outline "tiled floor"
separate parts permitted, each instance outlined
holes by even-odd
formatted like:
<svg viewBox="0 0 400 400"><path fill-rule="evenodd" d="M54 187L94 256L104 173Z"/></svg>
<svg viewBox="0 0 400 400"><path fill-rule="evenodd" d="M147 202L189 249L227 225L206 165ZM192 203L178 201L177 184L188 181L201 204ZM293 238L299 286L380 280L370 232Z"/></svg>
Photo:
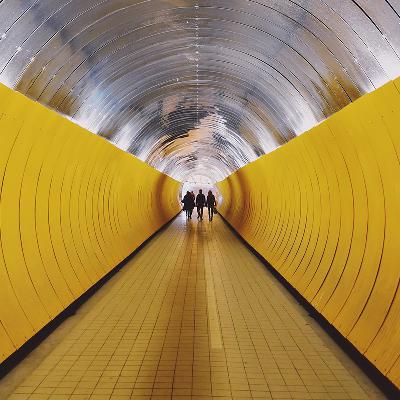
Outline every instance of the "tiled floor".
<svg viewBox="0 0 400 400"><path fill-rule="evenodd" d="M212 223L192 221L187 222L182 214L170 227L155 238L119 273L87 302L67 324L62 338L49 353L15 389L9 400L82 399L220 399L384 399L380 393L316 324L266 269L232 233L217 216Z"/></svg>

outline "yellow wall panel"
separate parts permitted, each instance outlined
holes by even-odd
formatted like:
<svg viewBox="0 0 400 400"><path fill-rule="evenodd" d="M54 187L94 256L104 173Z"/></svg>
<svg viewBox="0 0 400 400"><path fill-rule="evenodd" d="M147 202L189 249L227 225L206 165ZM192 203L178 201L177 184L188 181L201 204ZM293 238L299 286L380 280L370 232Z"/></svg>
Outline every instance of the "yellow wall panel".
<svg viewBox="0 0 400 400"><path fill-rule="evenodd" d="M49 192L51 185L52 175L55 168L62 144L61 140L63 137L59 129L55 128L47 143L41 145L47 149L40 161L40 172L38 178L35 199L35 223L37 247L43 266L56 293L63 307L64 308L73 301L73 296L71 291L66 282L56 258L50 235L49 218ZM43 131L39 131L38 134L43 134Z"/></svg>
<svg viewBox="0 0 400 400"><path fill-rule="evenodd" d="M218 184L224 199L219 211L244 238L346 338L396 385L400 387L400 244L399 233L400 209L400 80L396 80L358 100L313 129L271 153L242 168Z"/></svg>
<svg viewBox="0 0 400 400"><path fill-rule="evenodd" d="M20 213L24 206L21 202L21 188L28 158L32 148L33 135L30 135L30 128L33 124L32 115L37 109L34 107L25 114L27 118L27 123L22 126L15 141L13 150L18 149L18 151L12 151L9 156L6 169L4 175L1 198L1 206L3 210L1 224L9 228L1 231L2 245L4 258L10 281L18 301L25 313L28 317L34 330L39 329L49 317L32 281L32 277L29 270L22 247L20 234L21 226Z"/></svg>
<svg viewBox="0 0 400 400"><path fill-rule="evenodd" d="M0 357L5 358L8 356L6 355L12 354L16 349L13 343L7 333L2 324L0 324L0 341L1 345L0 352Z"/></svg>
<svg viewBox="0 0 400 400"><path fill-rule="evenodd" d="M48 315L52 319L57 315L62 304L57 294L52 285L43 263L37 241L36 212L36 203L35 199L38 181L41 171L41 162L45 153L49 148L46 146L41 146L36 139L28 156L23 178L21 185L20 200L21 207L19 211L20 215L20 226L21 244L24 255L25 263L33 282L35 282L35 287L39 297ZM33 138L37 139L39 135Z"/></svg>
<svg viewBox="0 0 400 400"><path fill-rule="evenodd" d="M331 217L331 208L326 206L331 200L334 207L338 204L333 197L339 193L329 185L330 181L335 187L337 182L335 170L331 169L327 170L326 163L330 156L326 145L323 139L327 132L322 130L318 135L309 135L310 145L310 153L312 152L313 159L315 163L315 172L317 177L318 189L318 202L320 205L320 216L317 235L311 258L303 268L303 273L301 277L298 281L301 291L310 291L310 296L314 296L321 284L316 286L314 282L321 282L321 279L317 279L318 275L324 276L332 262L335 246L326 247L328 243L334 244L336 239L330 240L335 231L333 228L335 221ZM332 174L333 179L329 180L326 174Z"/></svg>
<svg viewBox="0 0 400 400"><path fill-rule="evenodd" d="M9 356L137 248L150 236L172 218L180 209L177 199L179 183L52 111L5 87L0 85L0 132L1 136L0 159L0 363Z"/></svg>
<svg viewBox="0 0 400 400"><path fill-rule="evenodd" d="M68 156L71 152L74 140L73 136L69 134L67 127L62 127L62 134L65 140L63 142L63 150L57 159L56 167L52 173L48 202L48 213L50 236L51 242L54 252L57 264L74 298L78 297L80 293L86 289L81 283L79 271L76 271L68 256L64 242L61 223L61 203L63 191L64 175L66 166L68 162Z"/></svg>

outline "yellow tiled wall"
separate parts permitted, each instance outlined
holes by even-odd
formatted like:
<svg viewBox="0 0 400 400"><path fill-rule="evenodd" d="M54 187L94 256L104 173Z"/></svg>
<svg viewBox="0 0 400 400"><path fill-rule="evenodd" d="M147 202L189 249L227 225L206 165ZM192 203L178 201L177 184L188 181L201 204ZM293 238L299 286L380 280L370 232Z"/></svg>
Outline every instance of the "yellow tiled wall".
<svg viewBox="0 0 400 400"><path fill-rule="evenodd" d="M361 98L316 127L273 152L244 167L219 184L224 200L220 211L249 244L255 249L333 325L391 381L400 387L400 295L399 291L400 257L400 80L396 80Z"/></svg>
<svg viewBox="0 0 400 400"><path fill-rule="evenodd" d="M0 84L0 362L4 360L125 258L180 210L177 198L179 183L52 111L5 87Z"/></svg>

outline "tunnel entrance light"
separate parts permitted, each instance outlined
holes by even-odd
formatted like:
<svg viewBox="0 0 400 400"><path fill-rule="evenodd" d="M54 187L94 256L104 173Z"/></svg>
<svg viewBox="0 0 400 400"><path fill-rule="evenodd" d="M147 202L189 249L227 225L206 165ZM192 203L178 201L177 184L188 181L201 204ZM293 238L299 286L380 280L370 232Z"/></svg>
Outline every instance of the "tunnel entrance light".
<svg viewBox="0 0 400 400"><path fill-rule="evenodd" d="M191 192L193 191L196 195L201 188L205 196L210 189L216 197L217 204L221 204L222 200L222 197L215 183L209 177L202 175L194 175L187 180L182 183L180 193L180 198L182 198L187 191Z"/></svg>

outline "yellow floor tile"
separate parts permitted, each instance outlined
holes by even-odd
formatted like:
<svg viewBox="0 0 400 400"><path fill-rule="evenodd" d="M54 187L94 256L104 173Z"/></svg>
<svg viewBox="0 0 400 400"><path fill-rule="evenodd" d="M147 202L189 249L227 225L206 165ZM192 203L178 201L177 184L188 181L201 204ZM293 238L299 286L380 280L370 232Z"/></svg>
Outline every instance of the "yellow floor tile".
<svg viewBox="0 0 400 400"><path fill-rule="evenodd" d="M72 327L39 364L15 389L9 400L43 399L106 400L141 399L241 399L385 399L377 390L297 303L254 255L247 249L217 216L212 223L186 220L180 215L169 227L151 241L115 276L78 310L73 318Z"/></svg>

